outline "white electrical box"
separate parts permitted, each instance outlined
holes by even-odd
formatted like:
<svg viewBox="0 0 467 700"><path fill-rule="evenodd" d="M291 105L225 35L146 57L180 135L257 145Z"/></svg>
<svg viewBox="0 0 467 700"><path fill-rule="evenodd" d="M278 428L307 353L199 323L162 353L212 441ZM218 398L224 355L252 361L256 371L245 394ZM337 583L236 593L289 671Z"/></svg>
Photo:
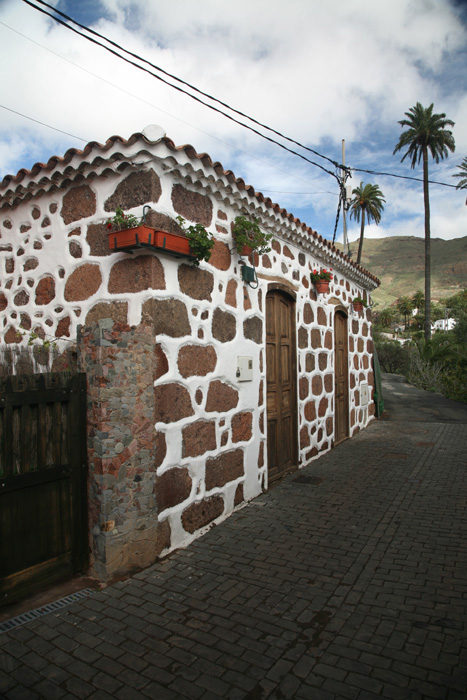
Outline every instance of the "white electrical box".
<svg viewBox="0 0 467 700"><path fill-rule="evenodd" d="M237 366L236 377L238 381L253 381L253 358L246 356L237 356Z"/></svg>
<svg viewBox="0 0 467 700"><path fill-rule="evenodd" d="M361 406L367 406L369 402L369 387L367 382L362 382L360 385L360 400Z"/></svg>

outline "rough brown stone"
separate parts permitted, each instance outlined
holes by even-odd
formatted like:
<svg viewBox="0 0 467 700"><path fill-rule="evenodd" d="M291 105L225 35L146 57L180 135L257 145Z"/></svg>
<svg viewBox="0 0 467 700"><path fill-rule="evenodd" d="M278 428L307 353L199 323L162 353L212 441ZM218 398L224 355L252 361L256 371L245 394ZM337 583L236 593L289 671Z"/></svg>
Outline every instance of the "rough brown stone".
<svg viewBox="0 0 467 700"><path fill-rule="evenodd" d="M244 338L249 339L258 344L262 343L263 328L263 324L262 319L256 316L254 316L245 320L243 324Z"/></svg>
<svg viewBox="0 0 467 700"><path fill-rule="evenodd" d="M20 316L20 327L25 330L29 330L31 329L32 323L30 318L28 314L24 313L23 312Z"/></svg>
<svg viewBox="0 0 467 700"><path fill-rule="evenodd" d="M84 325L89 325L102 319L110 318L121 323L126 324L128 319L128 303L124 301L116 301L112 302L100 302L96 304L90 309L85 318Z"/></svg>
<svg viewBox="0 0 467 700"><path fill-rule="evenodd" d="M292 260L296 259L295 258L292 252L288 246L284 244L283 251L284 256L289 258Z"/></svg>
<svg viewBox="0 0 467 700"><path fill-rule="evenodd" d="M318 415L320 417L324 417L326 413L328 406L328 399L325 397L323 397L320 402L319 404Z"/></svg>
<svg viewBox="0 0 467 700"><path fill-rule="evenodd" d="M218 212L218 218L225 221L228 218L226 213L222 210L219 209Z"/></svg>
<svg viewBox="0 0 467 700"><path fill-rule="evenodd" d="M246 287L243 287L243 305L244 311L249 311L252 307L251 301Z"/></svg>
<svg viewBox="0 0 467 700"><path fill-rule="evenodd" d="M105 201L104 208L105 212L115 212L118 206L125 211L149 202L158 202L162 192L160 179L153 169L146 171L133 172L118 184L113 194Z"/></svg>
<svg viewBox="0 0 467 700"><path fill-rule="evenodd" d="M34 207L31 210L31 215L34 220L38 220L40 218L41 214L40 208L36 206L32 206Z"/></svg>
<svg viewBox="0 0 467 700"><path fill-rule="evenodd" d="M319 325L327 326L327 316L323 308L320 306L319 308L318 306L317 316L317 320Z"/></svg>
<svg viewBox="0 0 467 700"><path fill-rule="evenodd" d="M217 495L193 504L186 508L182 515L182 525L186 532L193 533L199 529L206 526L221 515L224 510L224 502L221 496Z"/></svg>
<svg viewBox="0 0 467 700"><path fill-rule="evenodd" d="M356 381L355 376L353 372L350 372L350 385L349 383L350 389L353 389L355 387L356 383Z"/></svg>
<svg viewBox="0 0 467 700"><path fill-rule="evenodd" d="M369 367L369 360L367 355L364 355L363 358L363 367L364 369L368 369Z"/></svg>
<svg viewBox="0 0 467 700"><path fill-rule="evenodd" d="M208 458L206 462L205 482L207 491L217 487L221 487L230 482L244 475L244 457L243 450L239 448L234 450L223 452L216 457Z"/></svg>
<svg viewBox="0 0 467 700"><path fill-rule="evenodd" d="M19 343L22 341L23 337L20 333L18 333L16 329L10 326L4 336L4 342L7 344L14 344Z"/></svg>
<svg viewBox="0 0 467 700"><path fill-rule="evenodd" d="M166 444L166 438L165 434L161 431L155 431L155 456L154 465L156 469L161 466L166 456L167 447Z"/></svg>
<svg viewBox="0 0 467 700"><path fill-rule="evenodd" d="M362 338L358 338L357 343L357 352L362 353L364 350L364 342Z"/></svg>
<svg viewBox="0 0 467 700"><path fill-rule="evenodd" d="M362 326L362 335L365 337L367 337L369 332L368 325L367 323L363 323Z"/></svg>
<svg viewBox="0 0 467 700"><path fill-rule="evenodd" d="M69 251L71 256L75 258L81 258L82 256L82 249L80 243L76 241L70 241L69 246Z"/></svg>
<svg viewBox="0 0 467 700"><path fill-rule="evenodd" d="M14 305L17 306L26 306L29 301L29 294L24 290L22 290L16 294L14 298Z"/></svg>
<svg viewBox="0 0 467 700"><path fill-rule="evenodd" d="M300 327L298 330L298 347L302 349L308 347L308 331L304 327Z"/></svg>
<svg viewBox="0 0 467 700"><path fill-rule="evenodd" d="M32 270L38 267L39 263L39 261L35 258L28 258L24 261L23 266L23 271L27 271Z"/></svg>
<svg viewBox="0 0 467 700"><path fill-rule="evenodd" d="M333 374L328 374L324 375L324 387L325 391L329 393L333 391Z"/></svg>
<svg viewBox="0 0 467 700"><path fill-rule="evenodd" d="M70 337L70 331L71 317L67 316L59 320L55 333L55 337Z"/></svg>
<svg viewBox="0 0 467 700"><path fill-rule="evenodd" d="M194 457L199 456L216 449L216 428L215 421L211 421L199 420L184 427L182 431L182 457Z"/></svg>
<svg viewBox="0 0 467 700"><path fill-rule="evenodd" d="M62 203L61 215L65 224L68 224L86 217L93 216L96 212L96 195L88 185L81 185L72 188L64 195ZM36 218L32 212L33 218Z"/></svg>
<svg viewBox="0 0 467 700"><path fill-rule="evenodd" d="M321 347L321 333L319 329L315 328L311 330L311 345L313 349L316 349Z"/></svg>
<svg viewBox="0 0 467 700"><path fill-rule="evenodd" d="M213 212L213 208L211 200L206 196L194 191L188 190L180 184L174 184L172 191L172 203L175 210L178 214L192 222L200 223L205 227L211 224Z"/></svg>
<svg viewBox="0 0 467 700"><path fill-rule="evenodd" d="M353 336L349 336L349 350L350 352L354 352L354 340Z"/></svg>
<svg viewBox="0 0 467 700"><path fill-rule="evenodd" d="M191 329L186 306L181 300L173 299L158 299L152 298L144 302L142 310L142 320L153 324L155 335L167 335L171 337L181 337L187 335L191 335Z"/></svg>
<svg viewBox="0 0 467 700"><path fill-rule="evenodd" d="M315 375L312 379L312 391L313 395L318 396L322 394L323 390L323 383L321 375Z"/></svg>
<svg viewBox="0 0 467 700"><path fill-rule="evenodd" d="M307 301L304 306L303 313L303 317L304 323L308 325L314 321L314 317L313 310L311 306Z"/></svg>
<svg viewBox="0 0 467 700"><path fill-rule="evenodd" d="M300 431L300 449L302 449L310 445L310 436L308 426L303 426Z"/></svg>
<svg viewBox="0 0 467 700"><path fill-rule="evenodd" d="M318 360L319 368L321 371L325 370L327 368L328 358L328 354L323 352L319 354Z"/></svg>
<svg viewBox="0 0 467 700"><path fill-rule="evenodd" d="M99 289L102 283L102 277L99 266L95 264L84 264L74 270L72 274L69 276L65 286L64 297L66 301L72 302L85 300L93 296Z"/></svg>
<svg viewBox="0 0 467 700"><path fill-rule="evenodd" d="M202 405L201 404L203 400L203 392L199 389L197 389L195 395L195 400L198 405Z"/></svg>
<svg viewBox="0 0 467 700"><path fill-rule="evenodd" d="M109 246L108 235L109 232L105 224L91 224L87 227L86 236L86 240L89 246L91 256L97 256L101 257L111 255L112 251Z"/></svg>
<svg viewBox="0 0 467 700"><path fill-rule="evenodd" d="M159 512L172 507L181 503L189 497L192 489L192 481L187 468L172 468L156 478L155 489L157 506Z"/></svg>
<svg viewBox="0 0 467 700"><path fill-rule="evenodd" d="M36 288L35 301L36 305L46 305L50 303L55 297L55 281L53 277L49 276L46 276L39 280Z"/></svg>
<svg viewBox="0 0 467 700"><path fill-rule="evenodd" d="M155 379L158 379L162 376L167 373L169 368L168 361L167 357L160 344L156 344L154 348L154 352L156 360L156 364Z"/></svg>
<svg viewBox="0 0 467 700"><path fill-rule="evenodd" d="M186 295L194 299L212 301L211 295L214 284L214 279L213 274L206 270L202 270L190 265L182 264L178 270L178 278L180 289Z"/></svg>
<svg viewBox="0 0 467 700"><path fill-rule="evenodd" d="M109 275L108 290L110 294L129 293L135 293L149 289L160 289L162 290L166 288L164 270L162 264L158 258L152 255L144 255L133 258L120 260L113 265Z"/></svg>
<svg viewBox="0 0 467 700"><path fill-rule="evenodd" d="M212 336L221 343L226 343L232 341L236 336L236 318L231 312L223 311L219 308L215 308L212 319L212 329L211 327Z"/></svg>
<svg viewBox="0 0 467 700"><path fill-rule="evenodd" d="M333 335L331 331L326 331L324 341L324 347L327 349L332 349L333 345Z"/></svg>
<svg viewBox="0 0 467 700"><path fill-rule="evenodd" d="M250 440L252 436L252 412L242 412L233 416L232 421L232 443L241 442Z"/></svg>
<svg viewBox="0 0 467 700"><path fill-rule="evenodd" d="M41 227L44 228L45 228L51 225L51 222L49 217L47 216L45 216L41 223Z"/></svg>
<svg viewBox="0 0 467 700"><path fill-rule="evenodd" d="M244 495L243 484L238 484L235 494L234 499L234 506L237 506L244 501Z"/></svg>
<svg viewBox="0 0 467 700"><path fill-rule="evenodd" d="M217 355L213 346L193 345L182 346L179 352L178 359L178 368L180 373L183 377L198 376L204 376L211 372L215 369L217 362Z"/></svg>
<svg viewBox="0 0 467 700"><path fill-rule="evenodd" d="M265 253L262 257L262 266L267 269L272 268L272 263L270 257L266 254Z"/></svg>
<svg viewBox="0 0 467 700"><path fill-rule="evenodd" d="M171 383L158 386L156 386L154 391L155 397L155 422L172 423L194 414L190 396L186 388L177 383Z"/></svg>
<svg viewBox="0 0 467 700"><path fill-rule="evenodd" d="M229 248L226 244L218 240L215 240L215 243L211 251L211 256L208 263L217 269L222 271L226 271L230 268L231 264L231 256Z"/></svg>
<svg viewBox="0 0 467 700"><path fill-rule="evenodd" d="M352 320L352 333L355 335L357 335L359 330L359 323L356 319Z"/></svg>
<svg viewBox="0 0 467 700"><path fill-rule="evenodd" d="M316 420L316 409L315 402L313 401L309 401L305 404L304 409L304 414L305 418L308 422L312 422Z"/></svg>
<svg viewBox="0 0 467 700"><path fill-rule="evenodd" d="M300 377L299 382L299 396L300 400L303 400L307 398L309 394L309 381L307 377Z"/></svg>
<svg viewBox="0 0 467 700"><path fill-rule="evenodd" d="M305 365L305 369L307 373L314 371L315 367L315 356L311 353L307 353L306 358Z"/></svg>
<svg viewBox="0 0 467 700"><path fill-rule="evenodd" d="M230 279L227 285L225 297L225 304L237 308L237 302L236 295L238 284L236 280Z"/></svg>
<svg viewBox="0 0 467 700"><path fill-rule="evenodd" d="M281 253L281 246L279 242L277 240L273 239L271 242L271 246L274 251L279 254Z"/></svg>
<svg viewBox="0 0 467 700"><path fill-rule="evenodd" d="M220 380L216 380L211 382L209 386L206 404L205 412L226 412L236 407L239 399L238 395L238 391Z"/></svg>

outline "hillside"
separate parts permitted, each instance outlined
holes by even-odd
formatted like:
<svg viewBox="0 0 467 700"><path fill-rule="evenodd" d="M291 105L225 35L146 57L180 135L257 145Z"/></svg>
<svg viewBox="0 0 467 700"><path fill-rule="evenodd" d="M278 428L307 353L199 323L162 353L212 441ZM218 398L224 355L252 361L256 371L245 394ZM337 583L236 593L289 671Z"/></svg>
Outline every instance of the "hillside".
<svg viewBox="0 0 467 700"><path fill-rule="evenodd" d="M411 295L420 289L424 292L424 239L417 237L401 237L374 239L365 239L361 264L366 269L380 279L382 285L371 295L379 309L388 306L402 296ZM432 272L432 300L437 301L444 297L450 296L467 287L467 237L450 240L432 239L431 244ZM358 248L358 241L351 244L351 256L355 261Z"/></svg>

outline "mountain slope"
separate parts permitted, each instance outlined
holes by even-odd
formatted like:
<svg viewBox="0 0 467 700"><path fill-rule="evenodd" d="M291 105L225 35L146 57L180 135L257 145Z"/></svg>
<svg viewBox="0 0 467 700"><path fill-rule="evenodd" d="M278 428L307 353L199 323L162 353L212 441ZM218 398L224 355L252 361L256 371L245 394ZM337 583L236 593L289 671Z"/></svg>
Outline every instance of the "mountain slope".
<svg viewBox="0 0 467 700"><path fill-rule="evenodd" d="M424 238L403 236L377 239L365 239L363 247L362 266L380 279L382 285L371 295L379 309L388 306L402 296L411 295L420 289L424 292ZM467 237L450 240L432 239L431 244L432 277L431 282L433 302L452 295L467 287ZM354 261L357 255L358 241L351 243L351 256Z"/></svg>

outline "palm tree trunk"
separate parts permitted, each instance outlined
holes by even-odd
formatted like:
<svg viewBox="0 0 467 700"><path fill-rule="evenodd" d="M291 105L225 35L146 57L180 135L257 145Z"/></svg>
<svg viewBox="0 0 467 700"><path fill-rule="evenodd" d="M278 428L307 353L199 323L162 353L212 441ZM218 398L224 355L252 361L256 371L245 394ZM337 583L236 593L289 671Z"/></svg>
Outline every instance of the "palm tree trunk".
<svg viewBox="0 0 467 700"><path fill-rule="evenodd" d="M425 220L425 334L425 340L430 340L431 336L431 251L430 228L430 210L429 195L428 172L428 151L426 146L423 147L423 178L424 198Z"/></svg>
<svg viewBox="0 0 467 700"><path fill-rule="evenodd" d="M357 259L356 264L360 264L361 260L363 245L364 234L365 218L365 208L362 208L362 213L361 228L359 244Z"/></svg>

